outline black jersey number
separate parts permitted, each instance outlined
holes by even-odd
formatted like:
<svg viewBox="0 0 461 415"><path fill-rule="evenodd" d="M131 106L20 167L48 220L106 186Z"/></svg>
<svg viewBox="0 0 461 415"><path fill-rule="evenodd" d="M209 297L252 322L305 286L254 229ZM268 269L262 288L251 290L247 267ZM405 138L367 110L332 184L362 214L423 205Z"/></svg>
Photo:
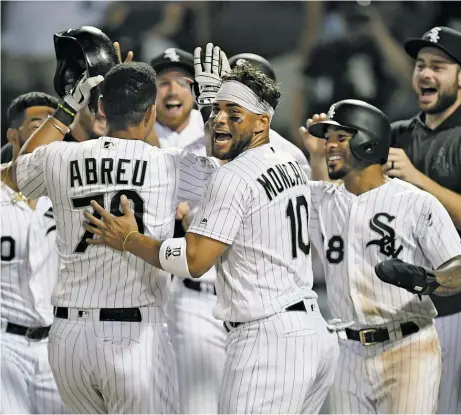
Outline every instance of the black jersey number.
<svg viewBox="0 0 461 415"><path fill-rule="evenodd" d="M124 216L120 209L120 199L122 195L125 195L128 199L132 201L135 216L139 232L143 234L145 228L143 220L145 210L144 201L140 195L135 190L122 190L115 194L111 200L110 205L110 213L116 216ZM74 208L82 208L91 206L91 201L94 200L100 205L105 208L104 199L104 194L97 194L87 197L77 198L73 198L72 201ZM94 235L88 231L85 231L81 239L74 250L74 253L84 253L88 247L86 240L94 237ZM93 212L93 214L96 218L101 219L101 217L97 212Z"/></svg>
<svg viewBox="0 0 461 415"><path fill-rule="evenodd" d="M286 211L286 215L289 219L290 223L291 236L292 254L293 259L297 258L298 254L298 247L307 256L310 252L310 241L306 244L303 239L303 229L305 229L305 234L307 234L308 222L308 203L304 195L296 197L296 209L292 199L289 200ZM306 221L302 221L304 217Z"/></svg>
<svg viewBox="0 0 461 415"><path fill-rule="evenodd" d="M344 256L344 242L341 236L335 234L328 242L328 248L326 252L326 257L329 262L333 264L338 264L343 260Z"/></svg>
<svg viewBox="0 0 461 415"><path fill-rule="evenodd" d="M8 236L2 236L1 239L1 260L4 261L11 261L15 256L15 241L12 237Z"/></svg>

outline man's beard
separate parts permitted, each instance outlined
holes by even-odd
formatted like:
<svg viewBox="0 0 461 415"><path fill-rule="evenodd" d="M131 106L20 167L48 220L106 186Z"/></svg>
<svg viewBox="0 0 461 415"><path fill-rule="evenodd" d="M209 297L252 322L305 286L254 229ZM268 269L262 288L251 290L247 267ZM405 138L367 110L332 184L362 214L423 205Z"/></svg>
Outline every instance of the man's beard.
<svg viewBox="0 0 461 415"><path fill-rule="evenodd" d="M444 112L453 105L456 101L458 97L458 89L456 84L453 89L446 93L440 94L439 98L436 103L433 107L423 111L428 114L439 114Z"/></svg>
<svg viewBox="0 0 461 415"><path fill-rule="evenodd" d="M232 143L231 147L227 153L219 155L214 155L214 145L213 148L213 156L214 156L222 160L232 160L246 150L250 144L253 138L253 134L251 133L246 136L242 136L239 140Z"/></svg>
<svg viewBox="0 0 461 415"><path fill-rule="evenodd" d="M339 170L331 172L329 170L328 173L329 179L334 180L338 180L342 179L348 174L350 170L345 166L344 166Z"/></svg>

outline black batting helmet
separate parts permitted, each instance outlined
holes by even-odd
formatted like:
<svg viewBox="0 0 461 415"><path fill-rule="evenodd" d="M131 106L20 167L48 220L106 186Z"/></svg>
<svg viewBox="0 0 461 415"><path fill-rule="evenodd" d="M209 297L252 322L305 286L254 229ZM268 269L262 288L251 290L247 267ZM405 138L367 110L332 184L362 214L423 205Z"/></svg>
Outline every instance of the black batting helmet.
<svg viewBox="0 0 461 415"><path fill-rule="evenodd" d="M56 92L60 97L64 97L69 88L73 87L85 70L87 69L90 77L100 75L104 76L113 66L119 63L118 58L113 43L106 34L96 27L88 26L83 26L78 28L68 30L54 34L53 38L57 63L56 71L54 77L54 87ZM89 106L93 113L97 113L97 106L101 84L93 89Z"/></svg>
<svg viewBox="0 0 461 415"><path fill-rule="evenodd" d="M158 73L163 70L171 68L178 67L191 74L192 78L194 77L194 59L192 54L180 49L176 48L168 48L162 53L156 56L152 59L150 63L154 70Z"/></svg>
<svg viewBox="0 0 461 415"><path fill-rule="evenodd" d="M313 124L308 129L309 133L320 138L325 138L328 128L332 126L342 128L347 131L349 130L355 134L350 142L351 151L356 158L369 164L373 164L377 163L384 164L387 162L388 155L391 139L391 127L388 119L382 111L375 107L365 102L359 100L349 99L335 103L331 106L328 115L328 120Z"/></svg>
<svg viewBox="0 0 461 415"><path fill-rule="evenodd" d="M273 80L276 81L276 76L271 64L263 57L256 54L250 53L243 53L232 56L229 60L229 64L232 69L236 66L246 63L255 68L256 68L265 74Z"/></svg>

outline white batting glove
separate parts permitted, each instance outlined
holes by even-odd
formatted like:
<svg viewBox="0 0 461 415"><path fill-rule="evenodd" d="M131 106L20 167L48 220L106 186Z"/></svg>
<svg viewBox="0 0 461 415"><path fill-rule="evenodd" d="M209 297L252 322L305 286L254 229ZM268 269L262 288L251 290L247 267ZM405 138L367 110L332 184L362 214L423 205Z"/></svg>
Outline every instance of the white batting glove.
<svg viewBox="0 0 461 415"><path fill-rule="evenodd" d="M202 64L202 49L198 46L194 51L195 89L193 89L196 101L199 107L207 106L211 105L222 83L222 76L230 72L231 70L226 54L217 46L213 46L212 42L206 45L205 57Z"/></svg>
<svg viewBox="0 0 461 415"><path fill-rule="evenodd" d="M91 90L98 85L104 80L104 77L100 75L93 77L88 77L88 72L86 70L76 85L63 99L67 105L71 108L76 112L83 108L87 106L90 100L91 94Z"/></svg>

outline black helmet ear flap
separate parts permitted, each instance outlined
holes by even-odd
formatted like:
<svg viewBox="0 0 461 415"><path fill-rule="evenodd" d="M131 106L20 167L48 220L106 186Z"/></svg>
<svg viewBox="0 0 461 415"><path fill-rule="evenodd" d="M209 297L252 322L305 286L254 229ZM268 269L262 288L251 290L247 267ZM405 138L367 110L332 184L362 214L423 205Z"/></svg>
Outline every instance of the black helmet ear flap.
<svg viewBox="0 0 461 415"><path fill-rule="evenodd" d="M107 35L97 28L89 26L83 26L81 27L54 34L54 44L57 63L54 79L54 87L58 95L62 98L73 87L84 72L88 71L89 77L100 75L104 76L112 67L118 63L118 58L113 44ZM100 84L92 90L89 105L90 111L95 115L98 110L98 101L102 85Z"/></svg>

